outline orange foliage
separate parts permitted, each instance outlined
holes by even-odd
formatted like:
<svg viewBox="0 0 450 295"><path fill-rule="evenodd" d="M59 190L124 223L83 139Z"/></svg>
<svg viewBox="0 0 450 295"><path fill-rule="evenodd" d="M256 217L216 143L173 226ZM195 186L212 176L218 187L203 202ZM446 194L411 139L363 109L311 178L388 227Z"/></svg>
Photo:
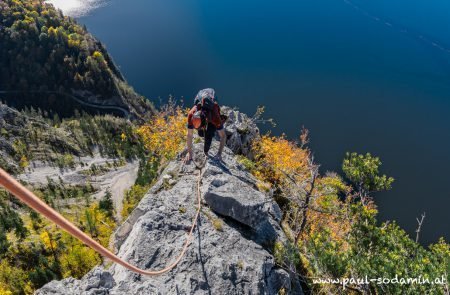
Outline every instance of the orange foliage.
<svg viewBox="0 0 450 295"><path fill-rule="evenodd" d="M261 180L279 184L287 181L286 177L288 176L293 178L304 177L308 170L307 163L309 155L308 151L299 147L294 143L287 140L284 136L278 137L263 135L261 140L254 143L253 148L255 152L257 167L255 174Z"/></svg>
<svg viewBox="0 0 450 295"><path fill-rule="evenodd" d="M315 197L311 201L310 210L308 210L308 224L305 233L303 233L302 237L305 241L322 233L320 232L328 232L331 240L332 241L340 243L343 251L348 250L347 236L351 228L349 216L349 208L351 199L347 198L343 202L338 195L342 194L346 194L350 191L350 187L345 184L338 176L327 176L323 177L318 177L314 193Z"/></svg>
<svg viewBox="0 0 450 295"><path fill-rule="evenodd" d="M311 236L324 230L329 230L331 239L335 241L339 241L342 242L343 248L342 250L346 250L348 248L348 244L346 240L346 235L348 234L351 225L348 219L345 218L345 209L343 206L342 202L335 198L333 201L334 209L329 211L331 213L324 213L313 210L310 210L308 214L309 222L309 226L307 236ZM324 196L322 196L313 201L313 208L322 208L321 204L320 204L323 200Z"/></svg>
<svg viewBox="0 0 450 295"><path fill-rule="evenodd" d="M156 114L154 118L147 124L142 126L135 131L142 139L147 150L155 155L169 160L174 158L179 151L183 148L187 134L186 123L186 112L177 106L172 109Z"/></svg>
<svg viewBox="0 0 450 295"><path fill-rule="evenodd" d="M254 143L253 148L255 155L256 164L253 173L261 180L272 184L281 188L284 195L289 196L296 195L303 199L305 192L310 190L311 167L308 163L310 152L308 149L300 147L295 143L286 139L285 136L277 137L265 135L258 141ZM342 242L346 248L346 236L351 227L346 215L348 204L340 200L338 196L340 193L347 194L350 189L338 176L318 176L315 185L314 189L311 193L312 198L307 213L308 218L305 232L301 235L304 242L322 231L329 231L332 240ZM296 201L290 204L290 209L285 211L286 220L292 229L298 228L300 220L298 214L300 213L302 204ZM302 141L307 143L307 134L306 132Z"/></svg>

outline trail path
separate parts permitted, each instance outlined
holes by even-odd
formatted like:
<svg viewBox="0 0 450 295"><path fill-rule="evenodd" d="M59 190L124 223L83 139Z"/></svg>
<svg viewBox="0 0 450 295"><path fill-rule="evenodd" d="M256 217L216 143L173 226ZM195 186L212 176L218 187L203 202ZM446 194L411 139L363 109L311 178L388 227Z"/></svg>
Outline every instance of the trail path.
<svg viewBox="0 0 450 295"><path fill-rule="evenodd" d="M111 110L123 112L124 116L129 119L130 115L129 111L124 108L117 106L112 106L95 104L84 101L81 99L73 95L66 93L55 91L20 91L12 90L10 91L0 91L0 94L9 94L30 93L38 93L55 94L62 95L70 98L82 105L94 108L106 110Z"/></svg>
<svg viewBox="0 0 450 295"><path fill-rule="evenodd" d="M125 190L129 189L136 181L140 162L136 160L129 162L122 166L114 168L110 168L110 170L99 175L92 176L81 173L87 170L93 165L99 167L108 163L113 164L114 159L106 158L102 157L97 151L93 157L89 156L83 157L79 159L85 166L79 164L74 168L66 168L62 169L54 166L50 166L46 163L38 162L32 162L29 169L24 173L18 176L19 179L34 185L48 184L48 177L58 183L61 178L65 184L72 185L83 185L89 182L98 190L91 198L98 200L102 198L108 190L111 192L117 219L120 221L121 219L120 213L122 209L122 204ZM61 200L60 205L67 204L73 204L80 201L76 199Z"/></svg>

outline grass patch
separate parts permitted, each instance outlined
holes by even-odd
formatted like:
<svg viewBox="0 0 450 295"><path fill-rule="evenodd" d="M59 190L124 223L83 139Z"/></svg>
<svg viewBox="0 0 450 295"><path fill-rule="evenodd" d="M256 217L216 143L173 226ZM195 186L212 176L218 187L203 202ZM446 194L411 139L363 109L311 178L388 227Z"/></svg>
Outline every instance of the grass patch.
<svg viewBox="0 0 450 295"><path fill-rule="evenodd" d="M210 212L206 212L208 211L202 209L202 213L204 213L207 218L211 223L216 230L219 231L223 231L223 223L221 219L216 217L213 217Z"/></svg>
<svg viewBox="0 0 450 295"><path fill-rule="evenodd" d="M255 162L254 162L246 157L242 155L238 155L237 154L236 159L242 166L249 171L251 171L255 170L256 166Z"/></svg>

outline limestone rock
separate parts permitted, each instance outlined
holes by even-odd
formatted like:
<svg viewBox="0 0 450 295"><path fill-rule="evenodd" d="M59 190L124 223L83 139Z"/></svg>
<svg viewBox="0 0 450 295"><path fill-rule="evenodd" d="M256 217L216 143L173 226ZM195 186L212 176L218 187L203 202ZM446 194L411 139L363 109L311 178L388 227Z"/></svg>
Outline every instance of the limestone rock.
<svg viewBox="0 0 450 295"><path fill-rule="evenodd" d="M96 268L80 280L68 279L59 282L53 281L36 292L40 295L59 294L63 295L74 294L277 294L280 289L284 288L288 294L303 294L297 281L289 276L287 272L276 266L274 257L270 253L274 241L286 239L279 225L279 208L270 197L257 190L255 178L236 161L234 153L225 147L222 164L210 159L203 158L201 144L196 144L195 149L196 163L204 163L200 170L192 163L184 167L181 160L171 162L160 175L170 175L174 183L170 186L164 185L164 176L160 178L116 233L116 244L119 257L143 269L161 270L178 256L184 243L196 210L197 182L201 176L201 197L204 202L192 242L185 256L174 270L162 275L150 277L136 274L118 265L114 265L108 270ZM218 143L214 142L212 154L216 151Z"/></svg>
<svg viewBox="0 0 450 295"><path fill-rule="evenodd" d="M227 135L227 146L236 154L241 154L248 157L252 157L251 147L253 140L260 136L259 129L256 124L247 115L243 113L225 106L221 108L222 114L226 115L228 118L224 125L225 130Z"/></svg>
<svg viewBox="0 0 450 295"><path fill-rule="evenodd" d="M43 288L37 291L36 294L47 295L59 294L74 295L80 295L78 294L87 295L104 295L109 294L109 290L115 285L114 280L111 274L99 267L96 267L90 272L81 280L76 280L72 278L68 278L61 281L54 281L47 285Z"/></svg>

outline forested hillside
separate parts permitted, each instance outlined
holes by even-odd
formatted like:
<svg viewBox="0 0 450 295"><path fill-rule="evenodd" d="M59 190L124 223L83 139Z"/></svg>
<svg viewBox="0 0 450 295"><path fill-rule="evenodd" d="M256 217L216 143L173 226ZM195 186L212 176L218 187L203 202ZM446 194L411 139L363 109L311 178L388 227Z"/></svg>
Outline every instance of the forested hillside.
<svg viewBox="0 0 450 295"><path fill-rule="evenodd" d="M37 177L39 181L21 181L53 207L104 245L108 246L110 236L121 214L122 202L125 212L131 211L138 201L144 186L152 180L158 165L154 162L148 163L148 154L144 149L141 141L134 131L137 122L128 118L143 119L152 117L155 112L152 104L145 98L137 94L126 82L102 44L74 21L43 1L29 0L0 1L0 167L22 180L28 174L30 179ZM0 189L0 294L29 294L52 279L59 279L69 276L80 277L102 260L98 254L67 235L26 207L5 191ZM108 178L119 180L120 175L129 171L129 167L135 167L140 166L137 176L123 176L133 181L128 192L108 192ZM47 176L39 177L44 172Z"/></svg>
<svg viewBox="0 0 450 295"><path fill-rule="evenodd" d="M152 112L152 105L144 98L136 93L126 82L102 44L72 19L63 15L51 5L47 4L40 0L7 0L0 3L0 91L20 91L22 96L29 94L41 95L41 100L46 100L49 92L74 95L84 101L96 104L121 106L136 115Z"/></svg>
<svg viewBox="0 0 450 295"><path fill-rule="evenodd" d="M61 119L57 116L48 117L48 112L26 107L24 111L18 111L0 103L0 168L7 170L50 205L102 244L108 248L110 237L119 221L118 216L126 217L134 208L156 175L159 164L159 158L145 150L143 142L135 131L138 125L126 119L109 115L93 116L83 112L77 112L75 117ZM72 276L80 278L93 267L102 262L102 258L94 251L60 230L54 225L30 209L4 190L0 188L0 295L32 294L35 290L51 280ZM126 167L131 165L139 167L136 178L130 177L133 181L127 191L114 191L109 189L131 173ZM107 180L114 177L111 182Z"/></svg>

